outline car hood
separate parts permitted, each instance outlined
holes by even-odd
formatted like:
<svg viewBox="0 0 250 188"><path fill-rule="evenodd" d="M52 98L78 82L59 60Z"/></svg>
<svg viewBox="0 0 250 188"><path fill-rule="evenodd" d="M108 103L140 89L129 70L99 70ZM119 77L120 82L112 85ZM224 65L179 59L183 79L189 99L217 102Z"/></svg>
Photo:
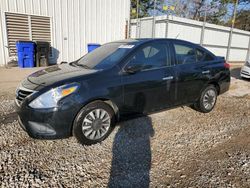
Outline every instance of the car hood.
<svg viewBox="0 0 250 188"><path fill-rule="evenodd" d="M28 87L29 87L34 84L37 85L42 86L46 86L54 84L54 83L77 77L95 73L98 70L90 69L86 69L82 67L75 66L67 64L63 64L61 65L55 65L35 72L27 77L26 82L22 83L24 84ZM27 83L28 80L29 83Z"/></svg>

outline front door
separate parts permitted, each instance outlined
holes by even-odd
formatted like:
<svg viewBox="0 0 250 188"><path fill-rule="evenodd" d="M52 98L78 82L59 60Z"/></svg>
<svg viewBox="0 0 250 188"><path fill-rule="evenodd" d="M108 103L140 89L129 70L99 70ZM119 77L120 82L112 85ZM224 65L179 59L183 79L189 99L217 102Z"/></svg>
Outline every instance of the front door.
<svg viewBox="0 0 250 188"><path fill-rule="evenodd" d="M174 73L170 64L169 48L167 42L164 41L160 42L156 42L147 43L135 51L128 59L127 63L124 68L124 72L122 76L124 99L124 104L125 114L144 114L163 109L173 104L175 88L174 81L175 83ZM136 68L134 72L126 71L132 68Z"/></svg>

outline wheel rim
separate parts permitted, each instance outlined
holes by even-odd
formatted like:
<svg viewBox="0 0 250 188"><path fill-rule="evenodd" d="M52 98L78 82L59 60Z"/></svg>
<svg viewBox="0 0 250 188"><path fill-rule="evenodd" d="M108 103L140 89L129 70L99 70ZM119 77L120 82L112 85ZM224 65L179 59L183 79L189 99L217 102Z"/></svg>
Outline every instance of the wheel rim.
<svg viewBox="0 0 250 188"><path fill-rule="evenodd" d="M216 93L213 89L209 89L209 91L208 89L204 95L203 99L203 103L204 107L206 110L210 110L214 107L216 99Z"/></svg>
<svg viewBox="0 0 250 188"><path fill-rule="evenodd" d="M95 109L88 113L85 117L82 124L82 131L85 137L86 137L91 140L96 140L102 138L108 131L110 126L111 120L110 116L106 110L102 109Z"/></svg>

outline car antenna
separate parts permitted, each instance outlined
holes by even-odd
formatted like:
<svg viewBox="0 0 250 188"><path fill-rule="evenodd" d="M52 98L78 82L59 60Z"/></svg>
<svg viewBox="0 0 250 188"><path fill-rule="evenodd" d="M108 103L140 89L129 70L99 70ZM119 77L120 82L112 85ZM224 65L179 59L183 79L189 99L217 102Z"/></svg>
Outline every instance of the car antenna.
<svg viewBox="0 0 250 188"><path fill-rule="evenodd" d="M176 39L177 39L180 33L179 32L175 38Z"/></svg>

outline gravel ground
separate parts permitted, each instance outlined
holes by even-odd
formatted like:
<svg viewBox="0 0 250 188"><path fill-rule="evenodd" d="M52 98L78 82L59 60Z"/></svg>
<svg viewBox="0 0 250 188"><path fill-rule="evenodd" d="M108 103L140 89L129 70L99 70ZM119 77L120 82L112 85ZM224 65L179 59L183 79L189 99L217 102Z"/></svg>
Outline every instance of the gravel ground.
<svg viewBox="0 0 250 188"><path fill-rule="evenodd" d="M125 122L119 124L108 138L100 144L86 147L78 144L74 138L59 140L36 140L29 138L25 132L18 126L16 115L14 111L13 90L8 94L0 95L0 187L122 187L239 187L250 187L250 91L241 95L235 93L241 82L235 86L233 81L232 88L229 92L219 97L215 110L208 114L203 114L195 111L188 107L174 109ZM248 81L242 81L245 85L250 85Z"/></svg>

